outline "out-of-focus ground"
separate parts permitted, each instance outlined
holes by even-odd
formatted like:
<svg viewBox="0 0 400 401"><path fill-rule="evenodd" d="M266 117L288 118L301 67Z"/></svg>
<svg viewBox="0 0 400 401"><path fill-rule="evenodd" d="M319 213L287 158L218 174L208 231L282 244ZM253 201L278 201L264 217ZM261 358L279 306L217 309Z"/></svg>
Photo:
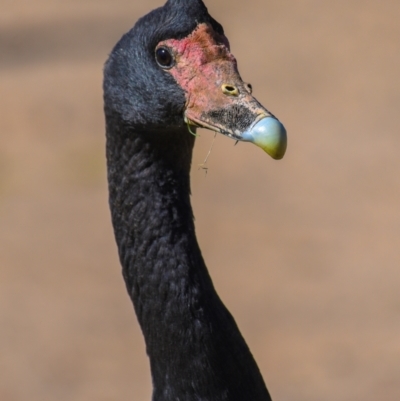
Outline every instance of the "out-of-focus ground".
<svg viewBox="0 0 400 401"><path fill-rule="evenodd" d="M277 163L255 147L218 136L208 163L208 174L196 167L203 162L214 134L203 130L195 149L192 176L193 198L199 241L217 289L235 317L256 358L275 401L400 400L400 119L400 2L371 0L207 1L210 13L224 25L243 78L253 84L255 96L287 125L290 143L285 159ZM65 2L46 0L0 0L0 401L66 401L151 400L151 383L143 339L123 284L107 207L102 104L102 65L115 41L145 12L163 3L158 0L72 0Z"/></svg>

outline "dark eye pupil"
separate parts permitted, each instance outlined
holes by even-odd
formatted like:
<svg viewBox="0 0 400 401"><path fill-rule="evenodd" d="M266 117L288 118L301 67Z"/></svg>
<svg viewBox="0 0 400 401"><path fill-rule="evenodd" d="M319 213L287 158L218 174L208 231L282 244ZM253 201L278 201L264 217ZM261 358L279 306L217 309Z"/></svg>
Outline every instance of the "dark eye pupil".
<svg viewBox="0 0 400 401"><path fill-rule="evenodd" d="M173 58L170 52L165 48L158 48L156 51L156 59L159 65L163 67L171 67L173 63Z"/></svg>

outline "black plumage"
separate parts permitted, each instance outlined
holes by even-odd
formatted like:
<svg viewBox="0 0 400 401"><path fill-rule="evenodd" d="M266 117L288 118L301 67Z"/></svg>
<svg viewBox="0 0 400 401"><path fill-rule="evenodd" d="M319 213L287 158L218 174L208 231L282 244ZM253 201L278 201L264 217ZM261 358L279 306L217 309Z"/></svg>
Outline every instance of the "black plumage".
<svg viewBox="0 0 400 401"><path fill-rule="evenodd" d="M154 54L157 44L162 40L187 38L201 23L209 26L220 35L224 34L221 25L210 17L201 0L169 0L164 7L158 8L139 20L131 31L124 35L112 51L104 71L104 104L106 123L109 200L113 225L125 282L146 342L147 353L150 359L154 401L264 401L271 400L259 370L234 320L217 295L197 243L190 200L190 167L195 137L189 133L183 115L186 105L186 92L170 74L157 65Z"/></svg>

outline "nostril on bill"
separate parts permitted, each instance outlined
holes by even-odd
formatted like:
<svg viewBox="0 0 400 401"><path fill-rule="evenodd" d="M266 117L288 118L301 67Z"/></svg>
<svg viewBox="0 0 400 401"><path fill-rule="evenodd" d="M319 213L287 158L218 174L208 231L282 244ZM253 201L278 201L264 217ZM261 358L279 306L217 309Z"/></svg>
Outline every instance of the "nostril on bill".
<svg viewBox="0 0 400 401"><path fill-rule="evenodd" d="M252 93L252 85L250 83L246 83L245 86L247 90L251 95Z"/></svg>
<svg viewBox="0 0 400 401"><path fill-rule="evenodd" d="M239 95L239 91L237 87L233 85L225 84L224 83L221 87L223 93L230 96L237 96Z"/></svg>

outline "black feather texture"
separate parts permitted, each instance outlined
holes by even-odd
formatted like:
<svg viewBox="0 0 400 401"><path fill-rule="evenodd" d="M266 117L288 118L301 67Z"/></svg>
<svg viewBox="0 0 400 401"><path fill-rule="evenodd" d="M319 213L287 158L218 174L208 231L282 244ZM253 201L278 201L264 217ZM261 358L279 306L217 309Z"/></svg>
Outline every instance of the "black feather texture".
<svg viewBox="0 0 400 401"><path fill-rule="evenodd" d="M217 295L197 243L190 200L190 169L194 139L183 122L185 99L184 93L171 76L158 67L154 57L155 46L161 39L186 37L201 22L212 24L215 30L222 32L222 27L210 17L204 4L198 0L169 0L164 7L158 8L139 20L133 29L123 36L110 55L104 69L104 106L106 121L108 179L109 183L109 200L113 225L125 282L146 341L147 353L150 359L154 401L269 401L270 397L258 368L234 320Z"/></svg>

